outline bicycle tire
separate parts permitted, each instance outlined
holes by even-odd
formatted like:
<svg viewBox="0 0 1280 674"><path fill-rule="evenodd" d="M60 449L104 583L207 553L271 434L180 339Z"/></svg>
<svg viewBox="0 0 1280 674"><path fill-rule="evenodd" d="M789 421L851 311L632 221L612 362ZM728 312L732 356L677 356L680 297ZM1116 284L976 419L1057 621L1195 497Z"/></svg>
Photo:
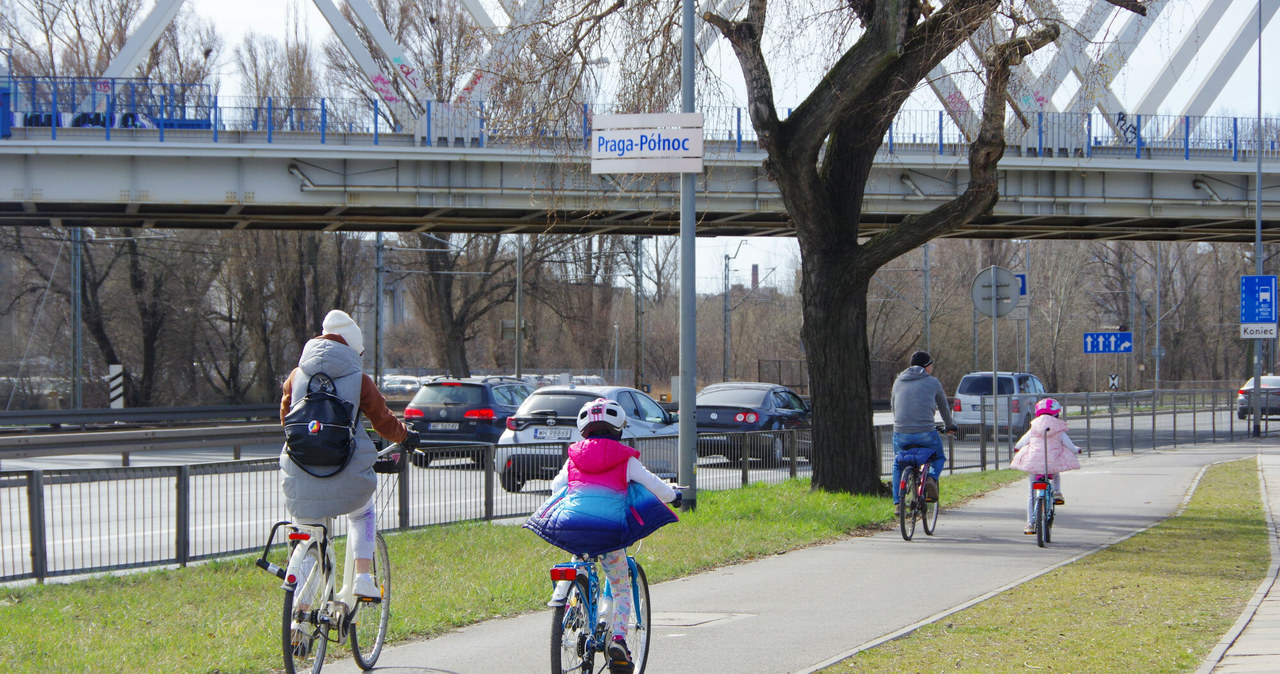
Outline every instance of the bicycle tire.
<svg viewBox="0 0 1280 674"><path fill-rule="evenodd" d="M647 577L640 563L635 561L635 574L632 576L634 605L627 626L627 641L634 665L634 674L644 674L652 633L651 610Z"/></svg>
<svg viewBox="0 0 1280 674"><path fill-rule="evenodd" d="M936 530L936 526L939 512L939 502L925 502L922 517L922 522L925 534L931 537Z"/></svg>
<svg viewBox="0 0 1280 674"><path fill-rule="evenodd" d="M391 567L385 539L379 532L375 538L375 547L370 572L381 591L381 600L375 603L364 600L357 600L350 626L351 645L353 657L360 668L366 672L375 666L385 642L391 609L392 589Z"/></svg>
<svg viewBox="0 0 1280 674"><path fill-rule="evenodd" d="M1034 526L1036 533L1037 546L1043 548L1047 540L1047 526L1044 500L1044 496L1042 495L1037 497L1034 516Z"/></svg>
<svg viewBox="0 0 1280 674"><path fill-rule="evenodd" d="M587 647L593 630L588 613L588 607L590 596L586 578L579 577L573 581L563 604L555 607L553 613L550 643L551 669L553 673L566 674L573 673L592 674L595 653Z"/></svg>
<svg viewBox="0 0 1280 674"><path fill-rule="evenodd" d="M1045 542L1047 543L1051 542L1051 533L1054 520L1054 516L1056 508L1052 505L1052 498L1047 498L1045 525Z"/></svg>
<svg viewBox="0 0 1280 674"><path fill-rule="evenodd" d="M901 534L904 540L911 541L914 534L915 522L917 513L918 489L917 477L913 467L907 475L906 483L900 494L900 509L899 518Z"/></svg>
<svg viewBox="0 0 1280 674"><path fill-rule="evenodd" d="M318 546L312 544L307 546L305 554L309 559L309 571L305 577L298 580L292 589L286 589L283 602L282 643L284 670L287 674L298 674L304 672L318 674L323 666L329 639L330 628L327 622L316 621L328 597L319 596L326 586L325 570ZM306 606L308 610L297 615L300 635L295 638L292 627L297 612L296 605Z"/></svg>

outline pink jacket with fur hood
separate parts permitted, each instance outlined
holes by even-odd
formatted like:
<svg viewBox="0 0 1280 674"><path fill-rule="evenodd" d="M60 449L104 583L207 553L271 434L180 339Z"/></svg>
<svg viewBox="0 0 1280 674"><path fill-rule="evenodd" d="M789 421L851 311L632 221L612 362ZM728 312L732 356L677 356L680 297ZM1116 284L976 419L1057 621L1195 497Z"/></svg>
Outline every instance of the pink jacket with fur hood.
<svg viewBox="0 0 1280 674"><path fill-rule="evenodd" d="M1010 464L1011 468L1034 474L1046 473L1046 451L1048 456L1048 473L1058 473L1081 468L1075 452L1062 441L1067 429L1067 424L1060 419L1046 414L1036 417L1031 423L1030 428L1018 443L1021 447Z"/></svg>

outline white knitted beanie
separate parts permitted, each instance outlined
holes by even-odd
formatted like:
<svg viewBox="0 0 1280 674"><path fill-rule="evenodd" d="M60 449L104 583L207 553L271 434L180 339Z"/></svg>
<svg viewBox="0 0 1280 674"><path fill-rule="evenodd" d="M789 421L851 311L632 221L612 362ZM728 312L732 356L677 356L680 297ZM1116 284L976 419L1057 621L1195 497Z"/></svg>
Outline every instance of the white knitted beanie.
<svg viewBox="0 0 1280 674"><path fill-rule="evenodd" d="M333 334L342 337L345 342L359 354L363 354L364 348L361 329L346 312L339 310L332 310L325 317L322 324L323 334Z"/></svg>

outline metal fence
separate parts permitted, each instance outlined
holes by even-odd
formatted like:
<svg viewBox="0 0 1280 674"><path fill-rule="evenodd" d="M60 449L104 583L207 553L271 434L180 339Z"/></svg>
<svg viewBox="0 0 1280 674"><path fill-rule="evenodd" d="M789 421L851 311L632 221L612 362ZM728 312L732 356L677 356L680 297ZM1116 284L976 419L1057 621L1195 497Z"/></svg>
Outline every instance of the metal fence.
<svg viewBox="0 0 1280 674"><path fill-rule="evenodd" d="M255 550L273 523L285 517L276 458L190 465L13 471L0 472L0 581L51 578L154 566L177 565ZM1250 435L1249 421L1239 419L1236 391L1179 390L1154 392L1053 394L1064 405L1072 439L1089 456L1242 440ZM399 475L381 475L376 497L381 529L404 530L449 523L516 518L532 512L549 495L548 482L533 480L513 494L502 488L493 469L493 445L433 446L427 466L405 466ZM811 437L808 430L704 434L698 439L697 483L700 490L732 489L754 482L778 482L810 474ZM980 470L1007 466L1022 428L1006 419L987 432L980 427L966 428L965 439L948 442L948 471ZM675 455L675 437L639 439L633 443L647 456ZM883 476L889 474L892 465L891 428L883 425L876 430ZM345 518L337 518L336 534L345 533ZM1269 420L1261 425L1265 435L1276 432ZM565 444L547 445L564 456Z"/></svg>
<svg viewBox="0 0 1280 674"><path fill-rule="evenodd" d="M561 105L553 109L514 108L483 102L422 101L416 129L401 128L384 102L366 99L216 96L207 85L173 84L126 78L19 77L6 80L12 99L5 119L22 138L119 141L124 142L305 143L480 148L558 141L586 150L595 115L635 111L618 105L582 102ZM1273 118L1261 120L1261 143L1257 135L1258 120L1252 117L1144 115L1114 111L1110 113L1036 112L1016 115L1007 132L1008 147L1025 156L1090 158L1094 156L1174 159L1211 158L1240 162L1252 161L1260 152L1268 161L1280 157L1280 127ZM887 153L920 152L942 155L964 155L971 141L962 127L946 110L901 110L882 139ZM760 150L745 107L702 106L708 155L724 156ZM974 133L972 112L956 113ZM778 113L785 118L793 110L783 106Z"/></svg>

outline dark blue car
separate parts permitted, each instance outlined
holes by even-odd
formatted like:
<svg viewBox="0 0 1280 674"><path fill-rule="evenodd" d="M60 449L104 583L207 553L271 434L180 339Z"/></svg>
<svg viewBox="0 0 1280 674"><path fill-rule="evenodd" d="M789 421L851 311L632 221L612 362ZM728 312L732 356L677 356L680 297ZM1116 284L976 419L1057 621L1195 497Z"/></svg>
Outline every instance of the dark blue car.
<svg viewBox="0 0 1280 674"><path fill-rule="evenodd" d="M466 454L478 467L483 460L483 451L459 452L456 448L457 444L474 443L495 444L506 427L506 420L533 391L534 387L524 380L513 377L491 376L460 378L441 376L426 381L405 408L404 420L414 430L420 433L424 455L417 455L416 463L424 467L434 458L443 458ZM452 450L438 449L449 445L455 446Z"/></svg>
<svg viewBox="0 0 1280 674"><path fill-rule="evenodd" d="M724 382L707 386L698 393L696 403L699 456L718 454L731 461L738 461L745 455L775 466L789 459L790 453L786 445L787 435L766 432L778 430L806 429L810 427L810 408L792 389L777 384L753 382ZM798 439L797 453L807 459L809 443L807 433Z"/></svg>

